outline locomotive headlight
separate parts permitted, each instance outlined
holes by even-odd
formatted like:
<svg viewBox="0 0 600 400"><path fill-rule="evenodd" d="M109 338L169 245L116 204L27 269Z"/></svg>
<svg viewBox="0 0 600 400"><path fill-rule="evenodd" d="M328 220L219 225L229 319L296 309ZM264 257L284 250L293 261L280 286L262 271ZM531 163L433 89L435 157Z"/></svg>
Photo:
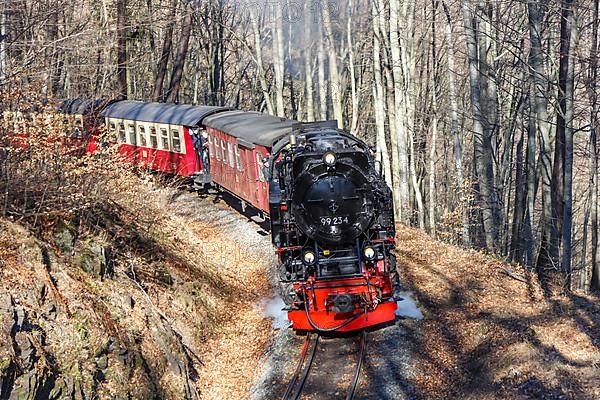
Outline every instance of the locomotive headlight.
<svg viewBox="0 0 600 400"><path fill-rule="evenodd" d="M366 247L363 252L366 259L370 261L374 259L376 254L375 250L371 247Z"/></svg>
<svg viewBox="0 0 600 400"><path fill-rule="evenodd" d="M325 153L323 157L323 161L326 165L330 167L334 166L337 160L335 153L329 151Z"/></svg>
<svg viewBox="0 0 600 400"><path fill-rule="evenodd" d="M303 255L303 262L307 265L313 265L316 259L315 253L311 251L305 251Z"/></svg>

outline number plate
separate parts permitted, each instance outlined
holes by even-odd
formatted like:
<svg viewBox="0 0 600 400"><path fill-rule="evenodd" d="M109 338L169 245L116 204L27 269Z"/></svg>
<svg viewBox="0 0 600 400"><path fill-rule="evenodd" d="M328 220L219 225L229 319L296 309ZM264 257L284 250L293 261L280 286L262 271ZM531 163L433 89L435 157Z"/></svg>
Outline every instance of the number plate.
<svg viewBox="0 0 600 400"><path fill-rule="evenodd" d="M331 217L321 217L320 220L322 226L334 226L344 224L348 224L349 222L349 217L347 216L335 216Z"/></svg>

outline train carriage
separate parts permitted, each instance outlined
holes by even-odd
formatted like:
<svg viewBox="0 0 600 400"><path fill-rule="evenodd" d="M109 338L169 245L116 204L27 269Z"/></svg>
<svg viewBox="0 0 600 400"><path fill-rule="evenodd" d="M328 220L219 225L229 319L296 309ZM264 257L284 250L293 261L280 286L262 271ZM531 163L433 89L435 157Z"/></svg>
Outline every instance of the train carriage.
<svg viewBox="0 0 600 400"><path fill-rule="evenodd" d="M59 102L57 109L58 112L64 115L64 122L68 129L67 137L70 146L82 152L89 154L96 151L99 143L100 126L102 125L102 119L99 115L101 111L110 101L99 99L95 100L80 98L74 99L64 99Z"/></svg>
<svg viewBox="0 0 600 400"><path fill-rule="evenodd" d="M264 214L268 214L269 207L268 192L268 184L263 172L264 162L270 154L271 148L277 140L290 134L295 121L280 118L257 112L233 111L225 111L209 116L202 121L207 132L210 157L212 181L241 199L243 206L248 203L259 210Z"/></svg>
<svg viewBox="0 0 600 400"><path fill-rule="evenodd" d="M128 160L144 167L160 172L193 178L195 188L202 188L211 181L208 162L207 150L204 145L205 140L202 136L201 124L203 119L210 115L227 109L222 107L182 105L159 103L149 103L137 101L118 101L105 108L101 114L105 119L109 132L116 138L119 145L119 152Z"/></svg>

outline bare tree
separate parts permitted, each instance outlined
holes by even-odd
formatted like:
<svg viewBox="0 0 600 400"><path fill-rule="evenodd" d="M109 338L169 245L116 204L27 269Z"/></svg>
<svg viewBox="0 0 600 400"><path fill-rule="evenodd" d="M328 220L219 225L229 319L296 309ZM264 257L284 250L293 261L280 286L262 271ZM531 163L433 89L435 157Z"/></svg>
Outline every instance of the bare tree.
<svg viewBox="0 0 600 400"><path fill-rule="evenodd" d="M127 0L117 0L117 33L118 37L117 56L117 72L119 87L119 98L129 98L128 81L127 50L127 27L126 23L127 5Z"/></svg>
<svg viewBox="0 0 600 400"><path fill-rule="evenodd" d="M157 69L156 78L154 82L153 97L152 95L154 101L161 101L162 95L163 85L167 71L168 62L172 46L172 38L177 8L179 0L172 0L169 10L169 17L165 31L162 49Z"/></svg>
<svg viewBox="0 0 600 400"><path fill-rule="evenodd" d="M541 35L543 14L542 5L531 2L528 6L528 12L531 48L529 59L534 87L535 124L540 142L540 160L542 187L542 220L543 226L541 244L536 265L542 274L548 268L555 268L558 264L557 234L554 219L554 214L552 196L552 154L553 150L550 135L550 129L548 120L546 87L548 82L544 70L544 56L542 50L542 39Z"/></svg>
<svg viewBox="0 0 600 400"><path fill-rule="evenodd" d="M191 31L192 29L193 11L190 5L185 10L182 26L182 31L178 50L174 62L170 83L166 95L166 102L177 102L183 72L188 52Z"/></svg>
<svg viewBox="0 0 600 400"><path fill-rule="evenodd" d="M472 6L468 0L462 2L462 10L467 43L468 61L469 65L470 97L473 116L473 137L476 169L480 194L485 242L487 248L491 250L497 250L497 224L494 191L491 152L491 142L487 122L483 114L480 86L483 78L479 69L478 46L475 26L478 23L471 10Z"/></svg>

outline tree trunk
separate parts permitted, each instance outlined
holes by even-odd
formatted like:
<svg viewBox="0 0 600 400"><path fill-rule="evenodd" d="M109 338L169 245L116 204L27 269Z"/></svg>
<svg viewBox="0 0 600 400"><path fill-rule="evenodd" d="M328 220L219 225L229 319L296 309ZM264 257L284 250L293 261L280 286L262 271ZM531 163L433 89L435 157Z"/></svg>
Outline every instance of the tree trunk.
<svg viewBox="0 0 600 400"><path fill-rule="evenodd" d="M180 0L172 0L167 25L165 29L165 34L160 58L158 64L156 79L155 78L153 93L153 101L157 102L162 100L162 93L163 85L167 71L168 61L171 52L172 42L172 38L178 2Z"/></svg>
<svg viewBox="0 0 600 400"><path fill-rule="evenodd" d="M542 51L542 41L541 34L543 15L540 3L528 2L528 11L531 47L529 61L535 93L534 100L537 132L540 140L540 159L542 187L542 236L536 266L541 277L545 277L547 269L553 269L558 265L557 236L554 220L554 214L552 196L552 154L553 150L550 135L550 129L547 108L547 98L546 89L548 80L545 76L544 69L544 55Z"/></svg>
<svg viewBox="0 0 600 400"><path fill-rule="evenodd" d="M552 182L553 188L552 195L553 207L555 214L554 218L558 237L557 244L559 253L561 246L561 235L563 235L564 204L565 194L566 152L567 154L566 144L567 114L568 80L570 37L570 20L572 13L572 0L562 0L561 5L560 44L559 56L558 99L558 104L553 165L552 176Z"/></svg>
<svg viewBox="0 0 600 400"><path fill-rule="evenodd" d="M350 132L355 136L357 132L358 122L358 97L355 72L354 57L352 34L354 27L352 17L353 11L353 1L349 0L348 5L349 11L347 23L348 60L348 65L350 77L351 89L351 104L352 106L350 122Z"/></svg>
<svg viewBox="0 0 600 400"><path fill-rule="evenodd" d="M117 10L117 68L118 90L119 91L118 96L121 99L126 99L128 94L128 81L127 77L128 73L127 62L127 28L126 24L127 2L126 0L117 0L116 6Z"/></svg>
<svg viewBox="0 0 600 400"><path fill-rule="evenodd" d="M6 78L7 66L6 39L7 41L6 30L6 3L2 2L0 6L0 82L3 82Z"/></svg>
<svg viewBox="0 0 600 400"><path fill-rule="evenodd" d="M249 2L248 7L250 20L252 27L254 43L255 62L257 69L257 74L263 97L267 108L267 112L272 115L275 115L275 108L270 94L265 72L263 65L262 48L262 43L258 19L255 11L253 7L254 3Z"/></svg>
<svg viewBox="0 0 600 400"><path fill-rule="evenodd" d="M574 131L573 122L574 113L573 106L575 56L577 39L577 28L575 19L572 8L572 0L565 0L563 10L566 15L567 57L567 66L564 98L565 121L564 172L563 185L564 189L563 198L563 213L562 236L563 253L562 262L562 271L566 290L570 289L571 284L572 266L572 236L573 214L572 210L573 196L572 192L573 188L573 139Z"/></svg>
<svg viewBox="0 0 600 400"><path fill-rule="evenodd" d="M456 181L460 194L467 190L464 183L463 172L462 145L461 136L458 127L458 109L456 87L456 77L454 57L454 45L450 12L444 0L442 4L446 18L447 23L445 28L447 51L448 79L448 91L450 106L450 128L453 140L454 161L456 173ZM462 218L462 242L463 246L469 247L471 243L469 231L469 225L468 204L463 204L461 212Z"/></svg>
<svg viewBox="0 0 600 400"><path fill-rule="evenodd" d="M465 0L462 4L462 8L467 44L470 85L470 95L473 117L473 134L475 165L478 177L485 241L487 249L491 251L497 250L497 231L496 206L493 183L493 176L491 152L491 141L489 135L489 130L483 115L480 88L480 82L482 77L478 68L479 63L475 30L475 21L471 12L469 3Z"/></svg>
<svg viewBox="0 0 600 400"><path fill-rule="evenodd" d="M408 223L409 214L409 172L408 149L408 134L405 123L406 117L402 111L405 105L402 102L404 98L403 90L406 90L403 80L402 61L400 52L399 9L400 7L399 0L390 0L389 28L394 100L394 119L396 140L392 140L392 150L397 153L398 157L397 163L393 163L394 185L394 190L398 192L398 196L399 204L396 205L399 211L397 217L401 222Z"/></svg>
<svg viewBox="0 0 600 400"><path fill-rule="evenodd" d="M304 36L306 39L305 47L303 52L304 58L305 82L305 92L306 100L305 98L306 110L306 120L310 122L315 120L314 102L313 93L314 88L312 64L312 34L311 36L312 26L311 22L312 15L310 11L311 1L309 0L304 0Z"/></svg>
<svg viewBox="0 0 600 400"><path fill-rule="evenodd" d="M342 98L338 65L335 41L333 33L333 28L330 15L329 4L327 1L321 1L324 32L327 39L329 74L329 78L334 117L337 121L338 128L343 128L344 124L342 106Z"/></svg>
<svg viewBox="0 0 600 400"><path fill-rule="evenodd" d="M389 156L385 133L385 89L383 85L381 62L381 43L380 38L381 34L380 30L378 12L376 4L374 0L372 3L373 27L374 31L373 38L373 62L374 78L375 84L373 89L374 109L377 137L377 142L378 148L381 154L381 161L386 182L391 189L392 185L392 176Z"/></svg>
<svg viewBox="0 0 600 400"><path fill-rule="evenodd" d="M429 229L430 233L434 238L436 235L436 218L435 214L436 202L435 184L436 176L435 172L436 162L437 131L438 127L437 92L438 85L437 72L438 67L437 63L436 22L436 18L439 0L432 0L431 36L432 77L431 78L432 84L431 88L432 94L432 107L431 111L432 115L431 129L432 131L431 136L429 158L429 183L428 215Z"/></svg>
<svg viewBox="0 0 600 400"><path fill-rule="evenodd" d="M193 9L189 7L185 10L186 14L182 24L182 32L180 42L180 46L178 50L177 55L174 61L173 70L169 87L165 101L174 103L177 102L182 77L186 59L188 53L189 41L192 28L193 14Z"/></svg>
<svg viewBox="0 0 600 400"><path fill-rule="evenodd" d="M590 135L590 154L589 158L590 172L590 188L591 194L590 198L591 220L591 274L589 286L592 291L600 291L600 257L598 253L598 237L599 233L598 214L598 194L599 188L598 155L597 131L598 125L598 97L597 90L598 68L598 36L599 14L599 1L595 0L593 13L593 26L590 74L590 94L592 106L591 114Z"/></svg>
<svg viewBox="0 0 600 400"><path fill-rule="evenodd" d="M396 121L396 113L401 111L396 109L394 91L394 81L389 52L390 47L389 34L388 30L390 25L389 19L386 15L385 2L382 0L377 0L377 10L379 18L379 22L378 27L380 31L380 37L382 45L385 77L385 99L387 106L387 116L390 135L391 169L392 191L395 217L397 221L401 221L401 209L402 201L400 195L400 190L398 190L400 178L400 170L398 152L398 137L395 123Z"/></svg>
<svg viewBox="0 0 600 400"><path fill-rule="evenodd" d="M275 81L274 83L276 103L276 115L283 118L285 115L284 99L283 95L284 87L284 67L285 57L283 31L283 27L282 22L283 18L282 9L282 5L280 1L272 3L275 13L272 26L273 56L274 74Z"/></svg>
<svg viewBox="0 0 600 400"><path fill-rule="evenodd" d="M527 139L527 152L526 156L527 172L527 204L525 216L525 240L527 247L526 259L525 264L530 267L534 265L534 257L533 218L537 188L536 150L536 118L535 105L536 101L535 90L535 86L531 79L529 79L528 86L529 93L528 100L529 105Z"/></svg>
<svg viewBox="0 0 600 400"><path fill-rule="evenodd" d="M327 120L328 116L327 97L327 88L325 78L325 65L326 59L324 46L323 39L323 31L322 24L319 22L318 27L319 36L318 34L318 56L317 54L318 62L318 78L319 98L319 102L320 120Z"/></svg>

